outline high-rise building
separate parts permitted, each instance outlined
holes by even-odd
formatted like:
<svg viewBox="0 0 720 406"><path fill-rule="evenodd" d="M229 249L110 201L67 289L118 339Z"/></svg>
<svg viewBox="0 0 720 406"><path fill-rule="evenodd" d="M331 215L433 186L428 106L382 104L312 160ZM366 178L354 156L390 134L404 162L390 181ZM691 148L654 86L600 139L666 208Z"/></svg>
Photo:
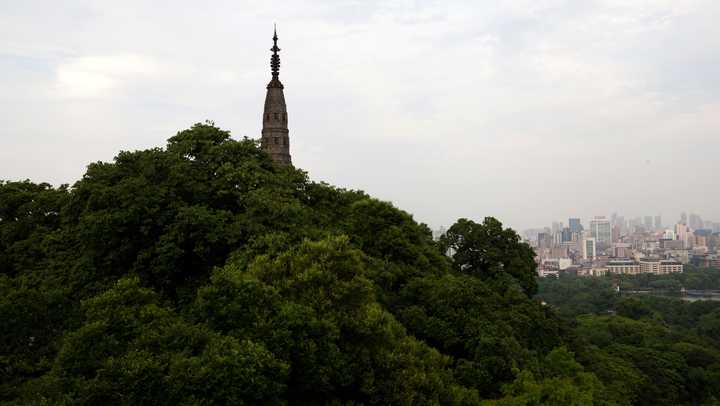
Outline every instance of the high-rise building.
<svg viewBox="0 0 720 406"><path fill-rule="evenodd" d="M676 234L674 230L666 229L668 230L665 230L663 235L663 239L674 240L676 240Z"/></svg>
<svg viewBox="0 0 720 406"><path fill-rule="evenodd" d="M552 222L552 227L551 229L552 233L556 233L561 232L561 231L563 227L563 223L561 222Z"/></svg>
<svg viewBox="0 0 720 406"><path fill-rule="evenodd" d="M613 256L617 258L628 258L630 257L632 253L631 244L625 243L617 243L613 245Z"/></svg>
<svg viewBox="0 0 720 406"><path fill-rule="evenodd" d="M445 234L447 230L444 226L441 226L439 229L435 230L432 231L433 238L436 242L437 241L439 240L441 236Z"/></svg>
<svg viewBox="0 0 720 406"><path fill-rule="evenodd" d="M275 163L283 165L291 165L291 157L289 151L289 135L287 110L283 91L284 87L279 78L280 59L278 53L280 49L277 45L278 36L275 30L273 38L273 43L271 61L271 66L272 78L267 86L267 90L264 107L261 146L264 151L269 154L271 158Z"/></svg>
<svg viewBox="0 0 720 406"><path fill-rule="evenodd" d="M663 229L662 220L662 219L660 215L656 215L654 218L654 226L656 231L659 231Z"/></svg>
<svg viewBox="0 0 720 406"><path fill-rule="evenodd" d="M594 238L596 243L609 247L612 242L612 233L611 228L610 221L603 216L593 218L590 222L590 235Z"/></svg>
<svg viewBox="0 0 720 406"><path fill-rule="evenodd" d="M690 227L682 223L678 223L675 227L675 233L676 239L683 242L684 248L690 248L691 244L691 240L690 238L691 234Z"/></svg>
<svg viewBox="0 0 720 406"><path fill-rule="evenodd" d="M699 215L692 213L689 217L689 221L688 225L694 230L701 229L704 227L704 223L702 219Z"/></svg>
<svg viewBox="0 0 720 406"><path fill-rule="evenodd" d="M697 235L697 234L694 236L695 240L695 249L702 248L704 248L707 252L707 245L708 237L704 235Z"/></svg>
<svg viewBox="0 0 720 406"><path fill-rule="evenodd" d="M539 249L548 249L552 248L553 244L553 237L552 233L548 232L542 232L538 234L538 242L537 244Z"/></svg>
<svg viewBox="0 0 720 406"><path fill-rule="evenodd" d="M712 232L715 233L720 233L720 222L713 222L711 226Z"/></svg>
<svg viewBox="0 0 720 406"><path fill-rule="evenodd" d="M688 218L686 213L682 211L679 223L682 224L687 225L688 223Z"/></svg>
<svg viewBox="0 0 720 406"><path fill-rule="evenodd" d="M644 226L646 231L651 231L653 228L653 220L652 216L644 216Z"/></svg>
<svg viewBox="0 0 720 406"><path fill-rule="evenodd" d="M579 218L569 218L569 227L572 233L578 233L582 232L583 228L581 224L581 222Z"/></svg>
<svg viewBox="0 0 720 406"><path fill-rule="evenodd" d="M591 260L595 259L596 255L596 242L595 238L587 238L583 240L583 259L587 260Z"/></svg>
<svg viewBox="0 0 720 406"><path fill-rule="evenodd" d="M627 222L626 222L624 217L622 216L617 216L614 222L610 223L613 224L611 225L618 226L620 231L621 235L624 235L627 231Z"/></svg>
<svg viewBox="0 0 720 406"><path fill-rule="evenodd" d="M562 237L561 241L564 242L571 242L572 240L572 233L570 228L568 227L564 227L566 228L563 228L561 233Z"/></svg>

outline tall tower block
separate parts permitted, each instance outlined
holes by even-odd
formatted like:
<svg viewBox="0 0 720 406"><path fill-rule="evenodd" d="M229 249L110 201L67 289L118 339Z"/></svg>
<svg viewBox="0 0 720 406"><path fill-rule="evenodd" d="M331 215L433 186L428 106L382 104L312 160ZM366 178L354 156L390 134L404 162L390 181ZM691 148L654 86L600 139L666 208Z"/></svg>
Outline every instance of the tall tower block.
<svg viewBox="0 0 720 406"><path fill-rule="evenodd" d="M291 165L291 157L289 151L289 136L287 110L283 91L284 87L279 78L280 59L278 53L280 49L277 44L278 37L275 29L273 39L274 45L271 49L272 53L271 60L271 66L272 78L267 86L267 90L264 107L261 145L262 149L268 153L274 162L283 165Z"/></svg>

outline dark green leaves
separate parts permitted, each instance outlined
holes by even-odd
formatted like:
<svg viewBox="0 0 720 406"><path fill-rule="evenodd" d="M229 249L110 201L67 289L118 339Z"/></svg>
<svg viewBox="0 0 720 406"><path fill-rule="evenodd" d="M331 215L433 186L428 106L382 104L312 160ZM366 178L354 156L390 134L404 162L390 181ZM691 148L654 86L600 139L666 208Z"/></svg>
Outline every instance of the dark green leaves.
<svg viewBox="0 0 720 406"><path fill-rule="evenodd" d="M487 279L497 278L506 275L512 276L527 294L531 296L537 292L535 255L532 249L526 244L521 242L519 237L514 230L508 228L504 229L499 221L491 217L486 217L481 225L466 219L459 219L440 239L441 249L453 258L453 264L455 269L463 273Z"/></svg>
<svg viewBox="0 0 720 406"><path fill-rule="evenodd" d="M678 307L657 303L617 300L607 283L598 283L596 292L574 292L563 279L542 294L558 306L569 304L568 315L613 309L620 317L585 316L576 323L559 319L553 309L532 297L536 289L534 253L513 231L491 217L479 224L462 218L436 243L426 225L416 223L411 215L365 194L311 182L302 170L275 166L253 140L233 140L213 123L197 124L171 138L165 148L119 153L112 163L93 163L72 189L27 182L0 183L0 402L23 404L407 404L479 404L482 398L502 404L602 404L606 402L701 402L719 398L718 318L714 307L703 304ZM682 281L693 283L713 279L704 273Z"/></svg>

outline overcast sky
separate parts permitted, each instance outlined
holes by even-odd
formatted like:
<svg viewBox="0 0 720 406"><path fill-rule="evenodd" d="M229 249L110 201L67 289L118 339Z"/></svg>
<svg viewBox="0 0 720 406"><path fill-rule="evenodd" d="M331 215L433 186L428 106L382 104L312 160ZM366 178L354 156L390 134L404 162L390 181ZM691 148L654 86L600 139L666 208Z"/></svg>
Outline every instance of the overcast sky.
<svg viewBox="0 0 720 406"><path fill-rule="evenodd" d="M118 151L164 146L166 139L196 122L211 119L236 137L259 137L265 87L270 78L269 62L273 22L277 22L294 165L307 171L312 179L363 191L399 206L433 227L450 224L459 217L478 219L491 215L518 229L545 225L572 216L610 215L614 210L627 216L663 214L665 224L677 219L680 211L696 212L708 220L720 220L720 0L658 0L372 1L62 1L0 0L0 179L73 184L91 161L111 161Z"/></svg>

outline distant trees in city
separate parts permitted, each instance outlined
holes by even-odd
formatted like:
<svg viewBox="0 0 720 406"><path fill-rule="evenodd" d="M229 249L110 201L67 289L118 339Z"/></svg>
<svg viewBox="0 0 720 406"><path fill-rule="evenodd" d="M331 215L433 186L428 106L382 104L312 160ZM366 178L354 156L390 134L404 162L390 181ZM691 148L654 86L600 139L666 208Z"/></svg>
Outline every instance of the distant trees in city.
<svg viewBox="0 0 720 406"><path fill-rule="evenodd" d="M539 296L574 325L573 342L570 346L575 352L577 360L598 377L612 393L617 393L616 401L637 404L701 404L717 400L720 393L720 334L720 301L702 301L686 302L676 298L645 295L619 295L613 287L616 283L626 287L641 288L666 285L658 282L705 281L698 287L713 287L719 272L711 270L698 270L691 268L685 275L647 275L593 278L564 277L540 279Z"/></svg>

